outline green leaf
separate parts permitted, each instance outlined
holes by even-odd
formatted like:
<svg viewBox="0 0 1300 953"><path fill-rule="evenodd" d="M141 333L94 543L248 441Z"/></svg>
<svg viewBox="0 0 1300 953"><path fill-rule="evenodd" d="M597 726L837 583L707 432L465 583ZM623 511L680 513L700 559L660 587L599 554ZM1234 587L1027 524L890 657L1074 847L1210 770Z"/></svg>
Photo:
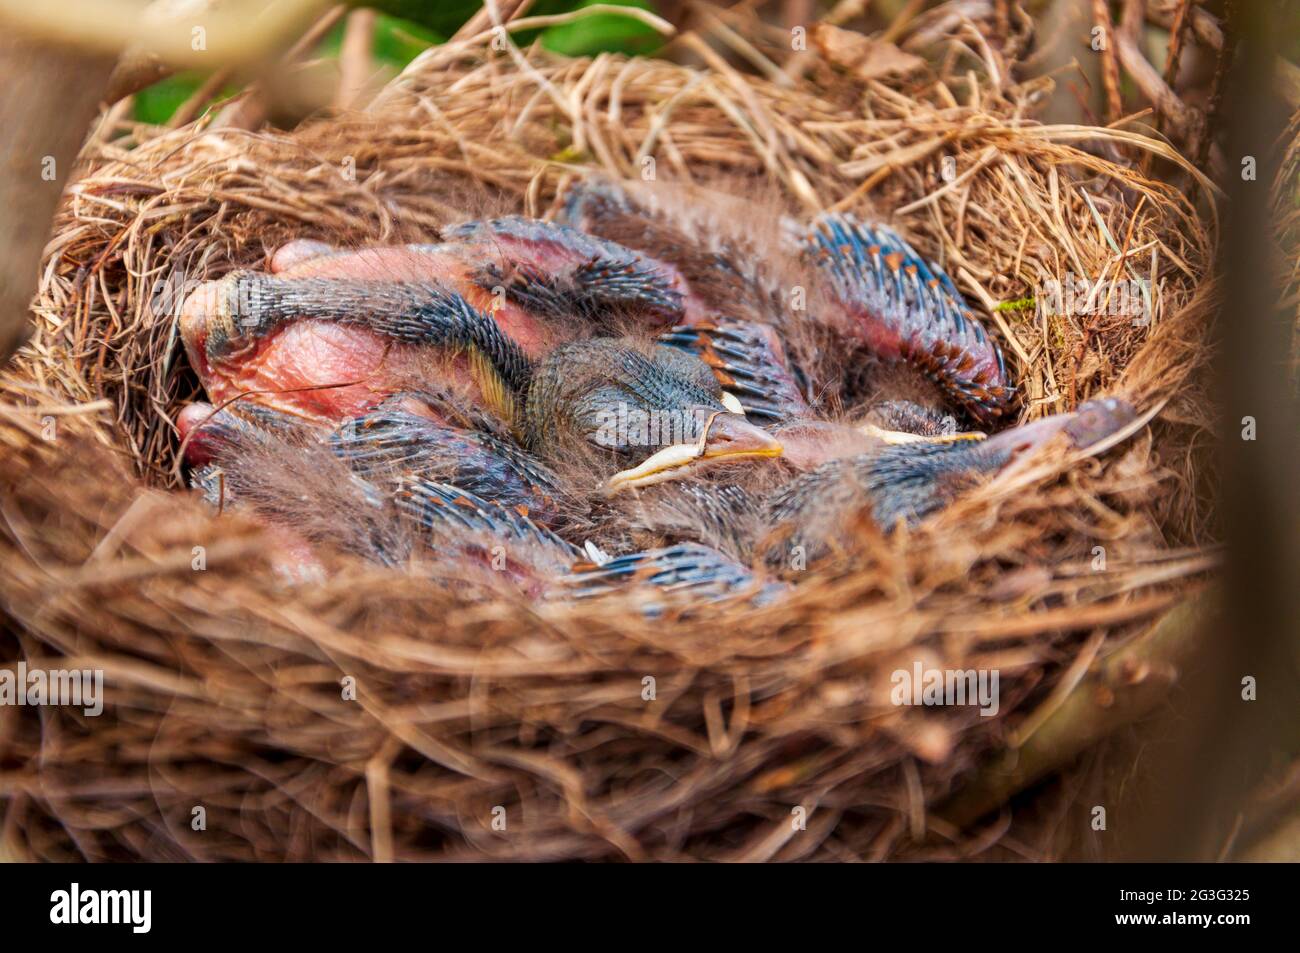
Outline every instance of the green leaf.
<svg viewBox="0 0 1300 953"><path fill-rule="evenodd" d="M195 93L204 79L203 74L196 72L184 72L166 78L138 92L135 96L133 107L134 118L138 121L151 124L165 124L179 107Z"/></svg>
<svg viewBox="0 0 1300 953"><path fill-rule="evenodd" d="M587 56L602 52L617 52L631 54L645 54L651 52L661 44L663 38L654 29L634 19L613 14L595 14L576 21L547 29L542 36L543 46L551 51L570 56ZM644 0L617 0L617 5L652 10L652 5ZM572 5L572 9L584 8L602 0L583 0L579 3Z"/></svg>
<svg viewBox="0 0 1300 953"><path fill-rule="evenodd" d="M374 5L390 17L416 24L443 37L448 37L482 7L482 0L384 0Z"/></svg>
<svg viewBox="0 0 1300 953"><path fill-rule="evenodd" d="M425 49L445 42L446 36L415 22L398 19L380 14L376 20L374 54L379 60L400 66L405 66Z"/></svg>

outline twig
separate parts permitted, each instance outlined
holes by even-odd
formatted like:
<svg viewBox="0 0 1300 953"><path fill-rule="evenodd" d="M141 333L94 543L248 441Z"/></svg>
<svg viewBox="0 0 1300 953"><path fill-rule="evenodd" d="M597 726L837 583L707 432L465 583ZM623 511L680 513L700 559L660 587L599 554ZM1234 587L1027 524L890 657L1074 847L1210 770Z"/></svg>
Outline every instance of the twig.
<svg viewBox="0 0 1300 953"><path fill-rule="evenodd" d="M1191 8L1191 0L1179 0L1170 29L1170 34L1167 57L1164 73L1164 80L1171 88L1175 87L1186 28L1190 22L1188 15Z"/></svg>
<svg viewBox="0 0 1300 953"><path fill-rule="evenodd" d="M863 14L870 4L870 0L840 0L820 21L832 25L840 25Z"/></svg>
<svg viewBox="0 0 1300 953"><path fill-rule="evenodd" d="M327 0L284 0L268 5L256 0L230 0L218 9L181 17L140 18L138 4L123 0L67 0L56 7L23 0L0 0L0 22L8 29L74 49L116 56L129 47L143 49L172 66L212 68L215 63L251 64L266 58L302 32L303 25L325 8ZM201 30L204 41L199 47L194 44L194 30Z"/></svg>
<svg viewBox="0 0 1300 953"><path fill-rule="evenodd" d="M794 81L751 43L724 23L703 4L693 4L692 8L702 15L710 32L737 54L747 60L769 80L785 87L794 87Z"/></svg>
<svg viewBox="0 0 1300 953"><path fill-rule="evenodd" d="M485 3L480 9L463 24L451 38L451 42L464 41L482 34L485 30L489 33L494 26L493 13ZM532 4L532 0L505 0L496 9L501 21L507 22L523 14Z"/></svg>
<svg viewBox="0 0 1300 953"><path fill-rule="evenodd" d="M599 3L587 6L567 13L516 18L509 21L503 16L500 26L509 34L567 24L595 15L617 15L640 21L665 36L673 35L677 30L672 24L648 11L638 8ZM496 26L467 35L463 42L467 45L476 45L493 36Z"/></svg>
<svg viewBox="0 0 1300 953"><path fill-rule="evenodd" d="M898 13L890 24L880 35L880 41L887 43L895 43L906 31L908 27L925 6L925 0L908 0L906 6Z"/></svg>
<svg viewBox="0 0 1300 953"><path fill-rule="evenodd" d="M1203 121L1195 139L1193 153L1193 160L1198 167L1203 167L1208 156L1214 130L1222 103L1225 80L1231 66L1232 54L1231 44L1224 41L1223 34L1219 33L1219 42L1215 63L1215 67L1205 108Z"/></svg>
<svg viewBox="0 0 1300 953"><path fill-rule="evenodd" d="M192 121L208 103L232 77L234 71L229 67L222 67L210 74L187 100L180 105L165 124L169 128L178 128Z"/></svg>
<svg viewBox="0 0 1300 953"><path fill-rule="evenodd" d="M1031 715L1032 730L1022 734L1014 759L999 759L986 765L978 776L938 812L957 827L967 826L1005 802L1017 792L1063 766L1095 742L1151 713L1166 697L1182 666L1192 655L1205 618L1207 597L1203 594L1173 608L1144 635L1098 661L1063 700L1054 704L1050 713L1039 722Z"/></svg>
<svg viewBox="0 0 1300 953"><path fill-rule="evenodd" d="M173 74L176 70L154 54L146 51L128 51L119 61L109 79L103 98L104 104L113 104Z"/></svg>
<svg viewBox="0 0 1300 953"><path fill-rule="evenodd" d="M243 94L222 110L213 123L213 127L226 127L252 130L261 126L266 120L269 107L266 86L268 79L250 83ZM344 16L348 8L343 4L338 4L328 10L291 44L280 59L278 65L282 68L294 62L313 49Z"/></svg>
<svg viewBox="0 0 1300 953"><path fill-rule="evenodd" d="M372 51L376 18L374 11L365 8L352 11L348 16L339 57L340 79L334 104L342 110L356 105L373 73Z"/></svg>
<svg viewBox="0 0 1300 953"><path fill-rule="evenodd" d="M1226 42L1224 30L1220 22L1213 14L1198 6L1193 6L1190 12L1190 21L1192 29L1198 40L1217 52L1224 50ZM1294 108L1300 108L1300 68L1279 55L1276 59L1276 70L1279 90L1288 103Z"/></svg>
<svg viewBox="0 0 1300 953"><path fill-rule="evenodd" d="M1115 57L1117 53L1112 48L1115 44L1115 33L1106 0L1092 0L1093 13L1096 25L1103 30L1103 43L1100 51L1102 59L1102 77L1106 98L1106 117L1108 122L1114 123L1122 113L1122 104L1119 72Z"/></svg>
<svg viewBox="0 0 1300 953"><path fill-rule="evenodd" d="M1125 31L1119 31L1115 37L1116 52L1120 61L1142 93L1170 123L1176 133L1181 137L1191 134L1196 129L1197 115L1176 95L1140 50L1137 37Z"/></svg>

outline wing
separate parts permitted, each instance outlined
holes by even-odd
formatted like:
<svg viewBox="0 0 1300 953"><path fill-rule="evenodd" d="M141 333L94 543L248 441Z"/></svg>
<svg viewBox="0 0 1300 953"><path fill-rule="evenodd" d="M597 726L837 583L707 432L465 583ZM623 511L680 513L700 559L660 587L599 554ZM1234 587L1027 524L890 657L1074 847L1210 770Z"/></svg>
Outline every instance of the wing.
<svg viewBox="0 0 1300 953"><path fill-rule="evenodd" d="M785 349L775 329L767 325L733 319L721 318L688 326L680 325L660 336L661 343L693 353L712 369L717 380L724 390L737 398L745 414L764 423L777 423L808 415L809 407L800 389L796 373L787 360Z"/></svg>
<svg viewBox="0 0 1300 953"><path fill-rule="evenodd" d="M491 502L501 505L546 526L560 525L564 509L559 503L565 495L555 474L548 467L507 438L492 433L451 425L388 404L374 411L343 423L329 437L331 447L353 470L371 482L413 477L453 484Z"/></svg>
<svg viewBox="0 0 1300 953"><path fill-rule="evenodd" d="M906 363L930 379L953 401L984 423L995 420L1007 412L1014 396L1002 352L964 302L948 275L930 264L898 234L887 227L862 224L850 215L830 214L816 220L804 243L808 257L830 277L832 288L863 345L885 360Z"/></svg>
<svg viewBox="0 0 1300 953"><path fill-rule="evenodd" d="M445 232L445 240L481 249L480 264L472 273L474 281L485 290L501 289L510 301L537 315L557 321L583 320L600 325L617 316L639 316L660 324L677 322L683 315L683 281L673 269L621 245L562 224L513 216L463 224Z"/></svg>
<svg viewBox="0 0 1300 953"><path fill-rule="evenodd" d="M715 550L692 542L616 556L600 564L587 561L576 563L570 573L560 580L570 597L577 599L592 598L640 586L667 593L686 594L693 598L709 601L747 593L760 603L775 598L786 588L778 583L764 583L747 567Z"/></svg>

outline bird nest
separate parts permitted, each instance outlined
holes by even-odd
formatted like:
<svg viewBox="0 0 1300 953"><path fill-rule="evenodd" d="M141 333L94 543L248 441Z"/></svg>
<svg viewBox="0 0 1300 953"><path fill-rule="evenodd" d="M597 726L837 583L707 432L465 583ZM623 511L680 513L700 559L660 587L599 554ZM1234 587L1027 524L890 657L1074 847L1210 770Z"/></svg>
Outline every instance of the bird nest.
<svg viewBox="0 0 1300 953"><path fill-rule="evenodd" d="M93 136L47 249L32 342L4 379L1 546L6 659L104 671L106 708L98 718L72 708L0 709L0 783L10 853L44 859L799 859L1052 856L1056 849L1031 808L1006 809L1010 790L1070 764L1084 742L1038 746L1039 767L1015 786L988 783L989 759L1037 743L1046 722L1070 714L1071 689L1122 693L1144 673L1111 668L1204 580L1214 537L1205 372L1213 224L1150 170L1173 169L1213 189L1161 140L1128 130L1044 125L1032 119L1044 85L1014 86L991 71L865 80L820 59L796 83L741 75L716 58L699 70L646 58L578 60L459 44L421 56L363 112L314 121L287 135L195 126L173 130L108 125ZM240 267L256 267L286 238L309 237L350 245L427 240L445 222L487 209L545 216L566 180L593 166L617 177L720 183L734 190L766 190L808 213L833 208L891 222L948 271L1003 347L1022 396L1021 421L1068 409L1099 393L1126 396L1149 420L1121 444L1090 455L1055 447L1001 474L920 525L884 536L864 522L851 557L807 576L781 601L667 605L656 616L636 592L580 602L475 597L339 553L324 552L325 577L289 586L270 568L263 528L233 513L217 514L185 487L175 422L180 408L202 394L177 339L178 290ZM893 705L890 673L923 667L1000 672L999 710ZM1056 307L1044 290L1080 281L1145 281L1148 306L1139 317L1082 300ZM1095 738L1097 726L1066 726L1052 736Z"/></svg>

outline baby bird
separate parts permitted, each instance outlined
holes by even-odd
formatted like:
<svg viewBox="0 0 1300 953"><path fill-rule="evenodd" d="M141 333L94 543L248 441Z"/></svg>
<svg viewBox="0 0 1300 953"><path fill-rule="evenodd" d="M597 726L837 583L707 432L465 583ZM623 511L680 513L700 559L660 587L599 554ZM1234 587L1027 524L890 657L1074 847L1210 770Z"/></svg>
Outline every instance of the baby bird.
<svg viewBox="0 0 1300 953"><path fill-rule="evenodd" d="M239 270L195 288L182 307L179 329L191 362L211 399L220 404L240 394L254 393L259 403L326 424L371 409L390 394L434 380L474 392L487 407L501 399L501 381L485 375L475 359L483 356L507 384L519 385L526 359L537 360L559 344L632 323L651 329L670 325L684 316L680 279L670 270L628 250L569 228L515 217L458 226L439 243L336 252L318 242L292 241L270 257L271 274Z"/></svg>
<svg viewBox="0 0 1300 953"><path fill-rule="evenodd" d="M748 421L704 364L692 356L658 345L645 354L616 341L598 339L558 347L537 369L525 399L524 445L554 453L572 452L595 447L621 461L644 455L645 448L657 448L636 465L609 475L607 486L610 491L646 486L694 474L713 464L779 456L783 448L774 437Z"/></svg>
<svg viewBox="0 0 1300 953"><path fill-rule="evenodd" d="M269 526L274 565L293 580L310 574L316 563L314 547L323 543L388 566L408 566L435 558L438 576L460 581L488 579L539 596L584 553L551 530L547 523L580 529L580 518L549 471L518 448L490 433L454 427L438 420L438 395L396 395L375 411L325 433L279 411L239 403L217 410L206 404L191 404L182 415L186 459L194 468L193 480L212 504L253 514ZM436 455L420 451L435 444L443 451Z"/></svg>
<svg viewBox="0 0 1300 953"><path fill-rule="evenodd" d="M1064 429L1078 447L1088 445L1120 429L1135 416L1130 406L1113 398L1083 405L1077 411L984 439L982 432L957 432L958 416L989 426L1007 415L1015 400L1002 351L965 304L948 275L922 258L896 231L842 214L821 215L808 230L793 229L791 250L805 268L778 267L745 236L727 228L727 215L702 221L698 210L709 201L674 205L671 188L629 189L607 180L586 179L571 187L562 204L568 221L668 263L686 280L688 300L696 297L706 318L673 327L660 340L700 355L753 418L762 420L783 443L783 462L804 473L773 488L770 471L755 471L739 484L691 483L639 498L629 514L634 527L706 543L748 561L761 539L788 537L816 557L864 508L885 532L901 522L914 523L950 502L960 493ZM853 378L852 367L807 350L808 326L821 329L817 342L840 341L840 351L863 353L876 365L871 396L854 421L830 420L821 414L814 395L835 382L818 377ZM809 313L798 315L783 305L782 284L803 294Z"/></svg>
<svg viewBox="0 0 1300 953"><path fill-rule="evenodd" d="M830 460L788 482L764 501L762 523L788 550L797 547L810 563L838 547L858 513L865 511L886 532L901 523L914 524L952 502L958 495L1005 468L1014 460L1041 447L1062 434L1074 449L1087 449L1112 436L1135 419L1133 406L1117 398L1103 398L1084 402L1076 411L1056 414L1019 427L1008 429L981 441L903 444L882 447L865 453ZM769 562L782 562L785 553L772 549L767 556Z"/></svg>

